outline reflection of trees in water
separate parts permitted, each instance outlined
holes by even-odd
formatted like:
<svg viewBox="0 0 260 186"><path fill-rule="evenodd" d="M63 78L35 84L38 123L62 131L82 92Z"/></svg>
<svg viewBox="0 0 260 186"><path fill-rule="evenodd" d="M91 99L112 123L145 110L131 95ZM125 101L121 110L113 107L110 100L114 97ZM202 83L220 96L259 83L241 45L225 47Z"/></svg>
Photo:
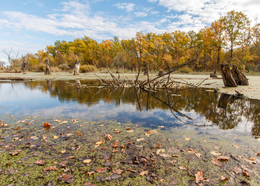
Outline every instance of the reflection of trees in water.
<svg viewBox="0 0 260 186"><path fill-rule="evenodd" d="M138 111L139 110L148 110L158 108L164 110L168 110L170 105L174 110L175 114L179 115L176 111L181 111L190 112L194 110L198 114L203 115L208 120L219 126L220 129L231 129L237 126L241 122L243 117L254 123L252 130L252 135L256 137L260 136L260 100L238 99L233 96L226 94L219 95L202 89L187 89L172 91L165 91L153 93L144 92L139 89L129 88L110 89L106 88L99 88L96 86L99 81L91 81L72 81L66 82L62 81L30 82L25 83L27 87L33 89L40 87L43 92L49 92L52 97L58 97L61 102L68 101L76 101L81 104L86 104L89 106L96 104L101 100L118 105L122 103L126 104L135 104ZM87 84L87 87L82 86Z"/></svg>

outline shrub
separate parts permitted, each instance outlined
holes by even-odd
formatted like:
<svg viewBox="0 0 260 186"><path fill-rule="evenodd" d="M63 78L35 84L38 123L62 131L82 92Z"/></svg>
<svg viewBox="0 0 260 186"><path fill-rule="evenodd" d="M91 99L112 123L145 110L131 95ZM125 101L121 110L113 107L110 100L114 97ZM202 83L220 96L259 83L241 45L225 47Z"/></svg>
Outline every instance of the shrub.
<svg viewBox="0 0 260 186"><path fill-rule="evenodd" d="M66 64L60 64L59 67L62 71L69 71L71 68Z"/></svg>
<svg viewBox="0 0 260 186"><path fill-rule="evenodd" d="M80 68L80 72L83 73L94 71L98 70L97 69L96 66L92 65L81 65Z"/></svg>
<svg viewBox="0 0 260 186"><path fill-rule="evenodd" d="M190 67L186 66L182 67L179 71L182 73L191 73L192 71L192 69Z"/></svg>
<svg viewBox="0 0 260 186"><path fill-rule="evenodd" d="M44 72L46 67L46 65L42 63L35 65L32 67L32 71L39 72Z"/></svg>

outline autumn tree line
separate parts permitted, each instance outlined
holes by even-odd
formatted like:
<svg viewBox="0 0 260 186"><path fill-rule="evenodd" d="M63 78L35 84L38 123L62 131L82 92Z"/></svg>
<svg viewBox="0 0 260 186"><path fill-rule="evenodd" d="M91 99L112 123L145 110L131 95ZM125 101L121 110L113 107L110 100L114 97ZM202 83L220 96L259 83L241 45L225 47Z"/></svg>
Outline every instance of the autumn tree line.
<svg viewBox="0 0 260 186"><path fill-rule="evenodd" d="M241 70L250 71L255 71L260 70L260 24L251 25L251 23L247 16L241 12L231 11L226 15L215 21L209 26L204 28L197 32L193 31L186 32L180 31L175 31L171 33L166 33L161 34L137 32L135 37L131 39L125 39L119 40L117 36L110 40L104 40L100 43L86 36L69 42L65 41L57 41L52 45L47 46L45 50L40 50L35 54L28 54L19 58L10 59L10 69L18 69L25 68L29 71L34 71L39 72L45 70L45 62L47 58L51 64L52 71L72 71L75 65L75 56L79 57L81 65L80 72L86 72L98 69L105 69L109 68L118 71L136 71L141 70L146 71L157 70L167 71L192 59L196 59L196 62L186 66L181 69L182 72L201 71L215 71L219 69L220 64L236 64Z"/></svg>

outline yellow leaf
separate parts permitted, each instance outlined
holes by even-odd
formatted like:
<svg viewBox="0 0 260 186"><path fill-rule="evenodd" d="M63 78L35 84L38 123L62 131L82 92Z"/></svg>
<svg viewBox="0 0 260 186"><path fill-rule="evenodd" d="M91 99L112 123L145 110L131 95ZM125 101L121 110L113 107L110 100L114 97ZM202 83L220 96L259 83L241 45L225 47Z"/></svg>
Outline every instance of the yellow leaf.
<svg viewBox="0 0 260 186"><path fill-rule="evenodd" d="M82 163L87 164L91 162L91 159L86 159L82 161L84 162Z"/></svg>
<svg viewBox="0 0 260 186"><path fill-rule="evenodd" d="M53 136L54 139L58 139L60 137L58 136Z"/></svg>

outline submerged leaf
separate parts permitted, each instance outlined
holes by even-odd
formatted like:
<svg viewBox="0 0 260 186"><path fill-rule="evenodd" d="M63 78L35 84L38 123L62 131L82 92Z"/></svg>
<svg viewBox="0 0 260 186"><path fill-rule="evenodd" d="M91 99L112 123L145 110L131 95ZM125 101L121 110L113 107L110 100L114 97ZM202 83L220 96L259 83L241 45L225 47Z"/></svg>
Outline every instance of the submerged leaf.
<svg viewBox="0 0 260 186"><path fill-rule="evenodd" d="M147 130L146 132L145 130L145 135L149 137L149 136L153 134L157 134L158 132L155 130Z"/></svg>
<svg viewBox="0 0 260 186"><path fill-rule="evenodd" d="M235 171L235 174L238 174L242 173L242 169L238 167L233 167L232 169L234 173Z"/></svg>
<svg viewBox="0 0 260 186"><path fill-rule="evenodd" d="M115 174L121 175L124 171L125 170L118 169L113 171Z"/></svg>
<svg viewBox="0 0 260 186"><path fill-rule="evenodd" d="M111 141L113 137L109 134L106 134L105 136L108 141Z"/></svg>
<svg viewBox="0 0 260 186"><path fill-rule="evenodd" d="M51 167L47 167L42 170L46 171L57 171L59 170L55 167L57 166L49 166Z"/></svg>
<svg viewBox="0 0 260 186"><path fill-rule="evenodd" d="M118 142L116 141L114 141L111 145L112 148L117 148L118 146Z"/></svg>

